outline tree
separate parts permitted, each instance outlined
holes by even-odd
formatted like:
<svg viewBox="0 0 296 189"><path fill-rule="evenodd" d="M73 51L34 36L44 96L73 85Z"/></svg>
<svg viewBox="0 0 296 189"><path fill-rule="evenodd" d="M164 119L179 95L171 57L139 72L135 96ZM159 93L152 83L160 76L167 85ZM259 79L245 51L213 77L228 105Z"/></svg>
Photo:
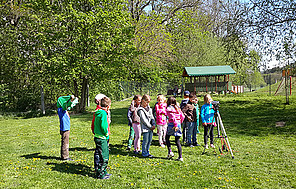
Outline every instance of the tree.
<svg viewBox="0 0 296 189"><path fill-rule="evenodd" d="M172 43L172 36L171 31L167 30L167 26L174 17L181 11L192 8L195 9L201 1L195 0L178 1L164 0L149 0L145 1L133 0L129 0L129 9L135 30L135 36L134 43L140 54L134 61L130 69L132 74L130 79L140 80L147 79L153 81L161 81L163 77L167 72L165 69L167 68L166 63L173 61L172 53L174 46Z"/></svg>
<svg viewBox="0 0 296 189"><path fill-rule="evenodd" d="M1 49L4 53L2 58L7 66L1 73L7 70L12 70L10 74L5 74L5 78L1 79L1 84L8 86L10 82L8 78L14 75L19 75L17 79L26 80L21 83L24 87L15 87L21 90L26 87L38 82L45 85L47 90L62 89L63 92L58 95L73 93L81 99L77 111L84 111L86 100L86 90L89 83L104 81L114 77L124 77L127 72L124 66L128 64L133 57L137 54L131 40L133 37L134 30L129 21L124 2L119 0L108 1L87 0L82 2L74 0L72 1L19 1L19 4L12 6L9 2L1 4L1 15L3 24L1 28L4 38L12 36L14 41L13 45L9 45L9 38L5 42L2 47L12 47L7 50ZM9 57L12 51L16 62L14 67L9 64L14 61ZM122 70L117 68L122 66Z"/></svg>
<svg viewBox="0 0 296 189"><path fill-rule="evenodd" d="M255 42L255 45L260 49L264 50L263 53L268 54L270 58L276 57L276 59L280 61L283 66L288 65L295 62L295 54L296 50L295 43L296 12L296 5L295 1L275 0L250 0L248 13L247 16L247 25L250 29L250 35L254 35L257 36L252 38Z"/></svg>

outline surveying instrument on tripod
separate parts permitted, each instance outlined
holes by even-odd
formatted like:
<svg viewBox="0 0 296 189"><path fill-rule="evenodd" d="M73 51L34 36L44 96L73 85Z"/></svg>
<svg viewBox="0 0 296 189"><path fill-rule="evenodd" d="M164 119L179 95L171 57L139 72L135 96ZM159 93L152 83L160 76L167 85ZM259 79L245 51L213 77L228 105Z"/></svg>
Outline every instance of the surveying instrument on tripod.
<svg viewBox="0 0 296 189"><path fill-rule="evenodd" d="M219 138L221 142L221 145L217 145L219 146L219 150L222 156L224 150L225 151L228 152L228 150L231 154L233 160L234 158L234 156L232 151L230 145L225 129L223 125L221 117L218 110L219 108L219 101L212 101L212 107L214 110L214 116L208 130L210 132L213 128L215 122L217 125L217 137L213 137L214 139L214 143L215 143L217 139L219 143ZM206 147L205 146L203 153L201 154L205 154ZM209 138L209 133L207 133L207 137Z"/></svg>

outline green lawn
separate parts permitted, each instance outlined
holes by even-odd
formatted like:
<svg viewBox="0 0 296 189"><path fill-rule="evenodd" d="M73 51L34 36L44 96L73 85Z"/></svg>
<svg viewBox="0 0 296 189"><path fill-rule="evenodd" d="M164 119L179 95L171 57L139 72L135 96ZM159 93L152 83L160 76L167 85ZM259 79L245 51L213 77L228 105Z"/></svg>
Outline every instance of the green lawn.
<svg viewBox="0 0 296 189"><path fill-rule="evenodd" d="M150 151L156 157L151 159L143 158L125 150L129 129L127 125L126 112L130 101L112 102L112 116L110 145L111 149L109 167L109 171L112 175L111 180L98 180L94 178L93 165L93 153L94 147L93 136L90 130L92 114L71 115L70 156L76 161L70 162L59 161L60 151L59 121L57 115L37 118L0 117L0 188L131 188L296 188L295 178L296 164L296 97L291 97L289 105L285 105L285 97L269 97L258 94L258 96L242 96L214 97L214 100L219 100L221 104L220 112L235 158L231 158L230 154L221 155L214 153L212 149L207 150L206 154L202 155L203 147L183 147L184 162L166 159L167 150L158 146L157 136L153 135L153 141ZM286 127L275 127L276 121L286 121ZM199 142L203 144L203 135L198 135ZM172 147L176 155L177 153L176 145ZM200 105L202 105L202 98L200 97ZM95 109L93 105L89 110Z"/></svg>

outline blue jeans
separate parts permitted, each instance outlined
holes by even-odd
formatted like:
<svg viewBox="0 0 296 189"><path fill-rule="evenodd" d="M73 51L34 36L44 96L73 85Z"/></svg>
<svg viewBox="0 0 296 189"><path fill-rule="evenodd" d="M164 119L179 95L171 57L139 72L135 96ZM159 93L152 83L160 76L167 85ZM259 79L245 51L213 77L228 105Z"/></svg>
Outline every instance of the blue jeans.
<svg viewBox="0 0 296 189"><path fill-rule="evenodd" d="M186 134L187 139L187 143L189 144L193 143L193 144L197 142L196 136L197 132L197 123L195 122L186 122L186 125L188 129L188 132ZM192 138L192 142L191 140Z"/></svg>
<svg viewBox="0 0 296 189"><path fill-rule="evenodd" d="M150 129L148 132L142 133L143 137L142 148L142 156L146 157L150 154L149 151L152 140L153 133Z"/></svg>

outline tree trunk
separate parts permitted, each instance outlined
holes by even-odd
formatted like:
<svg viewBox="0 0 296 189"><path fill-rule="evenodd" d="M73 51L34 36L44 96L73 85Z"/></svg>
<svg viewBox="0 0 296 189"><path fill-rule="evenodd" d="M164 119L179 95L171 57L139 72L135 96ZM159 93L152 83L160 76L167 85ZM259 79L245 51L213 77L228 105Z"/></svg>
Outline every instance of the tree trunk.
<svg viewBox="0 0 296 189"><path fill-rule="evenodd" d="M79 112L83 112L85 111L87 96L87 89L88 81L86 76L84 77L83 77L81 89L81 93L80 102L78 108L77 112L78 111Z"/></svg>

